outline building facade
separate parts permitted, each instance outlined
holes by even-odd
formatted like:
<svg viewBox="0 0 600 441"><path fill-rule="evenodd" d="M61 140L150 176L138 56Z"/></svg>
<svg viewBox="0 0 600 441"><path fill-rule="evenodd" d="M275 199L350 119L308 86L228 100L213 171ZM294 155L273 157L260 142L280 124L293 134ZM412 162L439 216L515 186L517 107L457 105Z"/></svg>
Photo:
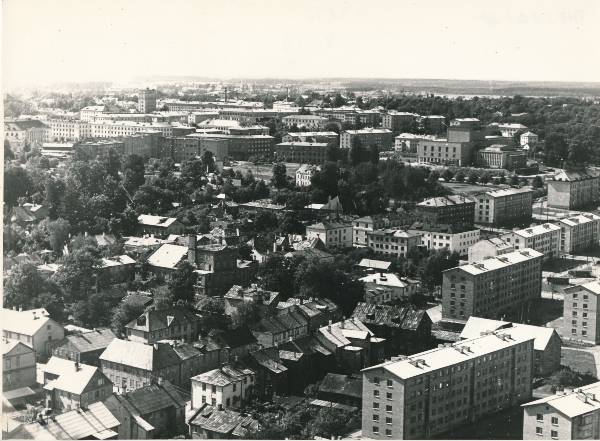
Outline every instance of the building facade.
<svg viewBox="0 0 600 441"><path fill-rule="evenodd" d="M371 216L366 216L352 221L353 235L352 241L354 247L364 247L368 246L368 233L378 229L396 227L408 222L405 217L394 215L373 215Z"/></svg>
<svg viewBox="0 0 600 441"><path fill-rule="evenodd" d="M397 257L406 257L408 252L421 244L421 234L398 229L379 229L367 233L367 246L372 249L375 253Z"/></svg>
<svg viewBox="0 0 600 441"><path fill-rule="evenodd" d="M445 165L466 166L470 165L472 161L472 157L473 145L469 142L453 142L443 138L435 139L423 139L418 142L417 153L417 160L419 163L440 164Z"/></svg>
<svg viewBox="0 0 600 441"><path fill-rule="evenodd" d="M557 223L561 230L560 243L560 249L562 253L573 253L591 248L597 245L600 239L600 217L591 213L583 213L564 219L560 219Z"/></svg>
<svg viewBox="0 0 600 441"><path fill-rule="evenodd" d="M306 227L306 234L308 239L313 239L318 238L329 248L343 248L352 246L352 224L350 223L325 221L315 224Z"/></svg>
<svg viewBox="0 0 600 441"><path fill-rule="evenodd" d="M532 249L544 254L544 260L554 258L558 258L560 253L561 235L561 230L560 226L554 224L546 223L547 224L532 226L532 227L514 231L500 237L504 241L510 245L516 250L527 248Z"/></svg>
<svg viewBox="0 0 600 441"><path fill-rule="evenodd" d="M34 350L29 346L17 340L9 339L3 339L2 344L2 359L3 367L2 371L3 383L2 391L8 391L25 387L36 385L36 358Z"/></svg>
<svg viewBox="0 0 600 441"><path fill-rule="evenodd" d="M599 302L600 294L600 283L593 281L564 289L563 314L563 323L561 331L561 335L566 339L596 345L600 343L600 306Z"/></svg>
<svg viewBox="0 0 600 441"><path fill-rule="evenodd" d="M441 225L439 224L452 225L460 224L463 225L473 225L475 216L475 201L459 195L447 195L449 196L436 197L424 200L416 205L415 212L418 218L422 221L434 225Z"/></svg>
<svg viewBox="0 0 600 441"><path fill-rule="evenodd" d="M143 114L150 113L156 111L157 95L157 90L147 88L140 91L138 95L138 111Z"/></svg>
<svg viewBox="0 0 600 441"><path fill-rule="evenodd" d="M527 162L527 154L522 151L518 151L511 147L506 145L494 145L478 150L476 156L476 163L479 167L512 170L525 167Z"/></svg>
<svg viewBox="0 0 600 441"><path fill-rule="evenodd" d="M592 174L586 171L569 171L563 170L547 181L548 189L547 205L550 207L569 210L593 205L598 203L600 199L600 177Z"/></svg>
<svg viewBox="0 0 600 441"><path fill-rule="evenodd" d="M472 315L485 318L499 318L502 313L518 310L541 296L541 273L542 253L528 248L443 271L442 296L442 318L460 321L465 321Z"/></svg>
<svg viewBox="0 0 600 441"><path fill-rule="evenodd" d="M376 145L379 151L386 151L391 149L393 145L392 131L388 129L384 129L366 128L367 129L355 130L349 130L343 131L340 135L340 148L349 150L357 138L360 142L360 145L365 149L372 145Z"/></svg>
<svg viewBox="0 0 600 441"><path fill-rule="evenodd" d="M204 404L209 404L213 406L221 406L227 408L239 408L244 404L252 397L256 379L256 373L251 369L238 365L227 364L221 367L201 374L196 376L191 379L192 383L191 390L192 392L191 403L191 409L199 408Z"/></svg>
<svg viewBox="0 0 600 441"><path fill-rule="evenodd" d="M470 424L487 415L531 399L532 387L533 337L513 335L509 330L503 330L435 349L363 369L362 429L363 437L371 439L427 439L461 426Z"/></svg>
<svg viewBox="0 0 600 441"><path fill-rule="evenodd" d="M325 143L299 142L283 142L276 145L275 148L276 156L278 161L297 163L321 164L327 160L327 153L329 148L329 144Z"/></svg>
<svg viewBox="0 0 600 441"><path fill-rule="evenodd" d="M524 189L504 189L487 192L476 195L475 220L476 223L502 227L510 227L528 224L531 220L533 203L531 190L523 188Z"/></svg>

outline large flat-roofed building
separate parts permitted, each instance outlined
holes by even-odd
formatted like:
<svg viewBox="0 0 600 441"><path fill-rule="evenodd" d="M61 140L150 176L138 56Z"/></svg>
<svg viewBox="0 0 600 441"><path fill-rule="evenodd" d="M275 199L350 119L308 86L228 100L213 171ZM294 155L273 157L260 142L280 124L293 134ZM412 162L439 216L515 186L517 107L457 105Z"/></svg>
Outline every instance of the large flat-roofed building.
<svg viewBox="0 0 600 441"><path fill-rule="evenodd" d="M563 323L561 331L561 335L566 339L594 345L600 344L600 310L599 306L600 292L600 284L597 280L579 285L570 287L564 289L563 314Z"/></svg>
<svg viewBox="0 0 600 441"><path fill-rule="evenodd" d="M289 127L296 126L300 128L317 129L323 129L329 121L329 119L325 117L316 115L300 115L296 114L283 117L282 120L283 125L289 128Z"/></svg>
<svg viewBox="0 0 600 441"><path fill-rule="evenodd" d="M485 136L481 125L481 121L476 118L459 118L451 120L447 132L447 138L449 142L467 142L472 143L482 141Z"/></svg>
<svg viewBox="0 0 600 441"><path fill-rule="evenodd" d="M476 195L475 220L476 223L491 225L495 226L510 227L527 224L531 221L533 200L532 199L532 191L529 189L511 189L513 188L490 191Z"/></svg>
<svg viewBox="0 0 600 441"><path fill-rule="evenodd" d="M382 127L390 130L397 133L415 128L417 119L419 115L413 113L405 112L400 112L391 110L387 112L382 115Z"/></svg>
<svg viewBox="0 0 600 441"><path fill-rule="evenodd" d="M436 140L435 136L429 135L424 135L409 133L402 133L394 138L394 149L396 152L408 154L417 154L419 141L424 140Z"/></svg>
<svg viewBox="0 0 600 441"><path fill-rule="evenodd" d="M600 240L600 217L591 213L583 213L567 218L558 220L557 223L561 229L560 244L560 249L562 253L573 253L579 251L588 249L598 244Z"/></svg>
<svg viewBox="0 0 600 441"><path fill-rule="evenodd" d="M174 136L177 127L168 123L147 123L127 121L118 121L116 122L107 122L87 123L90 127L90 136L96 138L110 138L128 136L141 132L149 130L156 130L161 132L162 136ZM196 130L191 127L188 127L188 132L192 132Z"/></svg>
<svg viewBox="0 0 600 441"><path fill-rule="evenodd" d="M61 119L46 120L46 123L50 128L46 141L77 141L91 137L92 133L91 124L85 121Z"/></svg>
<svg viewBox="0 0 600 441"><path fill-rule="evenodd" d="M544 260L552 258L558 258L560 253L561 234L561 230L560 226L554 224L546 223L545 224L533 226L528 228L517 230L501 236L501 239L513 246L515 251L526 248L530 248L544 254Z"/></svg>
<svg viewBox="0 0 600 441"><path fill-rule="evenodd" d="M375 253L397 257L406 257L408 251L420 245L421 243L421 234L407 231L400 229L378 229L376 230L367 232L367 246L372 249Z"/></svg>
<svg viewBox="0 0 600 441"><path fill-rule="evenodd" d="M156 111L157 95L157 90L153 89L146 88L146 89L141 90L138 96L138 111L141 113L148 113Z"/></svg>
<svg viewBox="0 0 600 441"><path fill-rule="evenodd" d="M455 195L449 195L427 199L421 202L416 205L415 213L422 221L426 221L433 225L444 224L453 225L458 224L471 225L474 223L475 211L475 202L463 196Z"/></svg>
<svg viewBox="0 0 600 441"><path fill-rule="evenodd" d="M440 133L444 131L445 127L446 117L439 115L422 115L419 119L419 127L427 133Z"/></svg>
<svg viewBox="0 0 600 441"><path fill-rule="evenodd" d="M282 142L313 142L333 143L337 144L339 139L339 135L335 132L331 131L306 131L302 132L290 132L286 134L282 137Z"/></svg>
<svg viewBox="0 0 600 441"><path fill-rule="evenodd" d="M364 247L368 246L368 233L378 229L396 227L401 225L406 222L406 218L402 216L391 214L387 215L377 215L367 216L353 220L353 246L358 247Z"/></svg>
<svg viewBox="0 0 600 441"><path fill-rule="evenodd" d="M342 132L340 136L340 148L349 150L352 146L355 139L359 140L361 146L365 149L372 145L376 145L380 151L391 150L393 143L392 131L388 129L364 128L366 129L354 130L347 130Z"/></svg>
<svg viewBox="0 0 600 441"><path fill-rule="evenodd" d="M506 329L405 357L402 356L387 362L363 369L362 422L362 436L367 439L427 439L461 426L471 424L483 417L531 399L534 337Z"/></svg>
<svg viewBox="0 0 600 441"><path fill-rule="evenodd" d="M465 227L457 225L448 225L440 224L434 225L417 222L410 227L409 231L421 235L421 245L429 250L440 250L445 249L449 251L458 253L462 256L466 256L470 247L480 240L480 230L472 227Z"/></svg>
<svg viewBox="0 0 600 441"><path fill-rule="evenodd" d="M462 166L471 165L473 146L471 142L452 142L445 138L437 138L435 139L423 139L418 142L417 151L417 161L420 163L426 163L450 165Z"/></svg>
<svg viewBox="0 0 600 441"><path fill-rule="evenodd" d="M321 164L327 160L328 143L298 142L283 142L276 145L275 149L277 160L287 162L298 163Z"/></svg>
<svg viewBox="0 0 600 441"><path fill-rule="evenodd" d="M510 146L495 144L477 151L476 158L476 164L481 167L486 168L495 168L511 170L521 168L526 166L527 158L527 154L523 151L518 151Z"/></svg>
<svg viewBox="0 0 600 441"><path fill-rule="evenodd" d="M247 160L252 157L272 157L274 150L274 137L267 135L242 135L202 133L194 133L186 136L192 138L198 138L200 154L205 150L209 150L213 152L217 158L224 154L234 160Z"/></svg>
<svg viewBox="0 0 600 441"><path fill-rule="evenodd" d="M587 171L570 171L562 170L551 179L547 180L548 188L548 192L547 203L549 207L564 209L572 209L589 206L597 205L600 199L600 176Z"/></svg>
<svg viewBox="0 0 600 441"><path fill-rule="evenodd" d="M558 391L553 395L523 404L523 439L569 440L584 439L600 439L600 381L577 388Z"/></svg>
<svg viewBox="0 0 600 441"><path fill-rule="evenodd" d="M473 315L485 318L499 318L504 313L517 310L533 300L541 297L541 266L543 254L531 249L523 249L470 264L449 269L443 272L442 293L442 315L444 319L460 321L465 321Z"/></svg>

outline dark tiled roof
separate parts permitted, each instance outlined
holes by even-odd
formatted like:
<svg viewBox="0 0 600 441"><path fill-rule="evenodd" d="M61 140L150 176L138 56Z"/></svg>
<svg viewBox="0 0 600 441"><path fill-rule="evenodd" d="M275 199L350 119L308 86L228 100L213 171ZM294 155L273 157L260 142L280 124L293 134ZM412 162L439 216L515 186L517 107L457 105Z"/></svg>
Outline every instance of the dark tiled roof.
<svg viewBox="0 0 600 441"><path fill-rule="evenodd" d="M353 398L362 399L362 377L359 378L341 374L327 373L319 385L318 392L333 393L341 395L345 395Z"/></svg>
<svg viewBox="0 0 600 441"><path fill-rule="evenodd" d="M117 338L115 334L110 329L104 328L100 328L92 331L74 335L67 336L58 347L62 349L74 350L81 353L90 352L106 348L113 339Z"/></svg>
<svg viewBox="0 0 600 441"><path fill-rule="evenodd" d="M208 431L215 432L226 435L231 435L242 438L247 437L252 433L258 431L259 427L258 421L247 415L228 409L224 409L220 410L216 407L205 403L189 421L189 426L198 426Z"/></svg>
<svg viewBox="0 0 600 441"><path fill-rule="evenodd" d="M48 126L42 122L38 120L30 119L25 120L18 120L5 122L5 124L13 126L21 130L26 130L32 128L48 128Z"/></svg>
<svg viewBox="0 0 600 441"><path fill-rule="evenodd" d="M211 337L221 343L226 347L233 348L241 347L248 345L254 344L258 341L256 339L248 327L244 326L231 330L223 331Z"/></svg>
<svg viewBox="0 0 600 441"><path fill-rule="evenodd" d="M388 305L369 304L362 302L357 304L352 316L368 325L370 324L377 325L382 325L409 330L416 330L427 314L425 310L419 310L411 308Z"/></svg>
<svg viewBox="0 0 600 441"><path fill-rule="evenodd" d="M257 363L264 368L276 374L284 372L288 370L280 361L279 356L279 351L275 348L268 348L251 353L250 356Z"/></svg>
<svg viewBox="0 0 600 441"><path fill-rule="evenodd" d="M138 318L133 320L125 326L127 328L149 332L167 328L173 325L180 325L198 321L198 317L190 311L181 307L167 308L169 309L147 311ZM143 316L145 316L145 320L142 325L138 320Z"/></svg>
<svg viewBox="0 0 600 441"><path fill-rule="evenodd" d="M170 407L174 407L178 408L185 407L187 399L188 401L190 396L177 389L170 383L170 382L166 381L161 385L154 384L140 388L122 395L122 397L126 400L138 411L140 415L147 415Z"/></svg>

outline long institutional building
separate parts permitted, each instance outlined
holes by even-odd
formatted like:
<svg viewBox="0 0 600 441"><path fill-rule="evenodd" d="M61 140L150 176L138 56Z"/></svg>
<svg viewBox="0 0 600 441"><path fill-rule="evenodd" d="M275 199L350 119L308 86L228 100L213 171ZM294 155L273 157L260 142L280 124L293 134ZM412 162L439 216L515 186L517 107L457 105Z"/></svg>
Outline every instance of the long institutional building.
<svg viewBox="0 0 600 441"><path fill-rule="evenodd" d="M347 130L341 133L340 138L340 148L345 149L350 149L357 138L360 142L360 145L365 149L372 145L376 145L380 151L384 151L391 150L394 142L391 130L382 128L365 128L367 129L353 130Z"/></svg>
<svg viewBox="0 0 600 441"><path fill-rule="evenodd" d="M553 395L523 404L523 439L570 440L582 439L595 440L600 439L600 381L581 387L557 392Z"/></svg>
<svg viewBox="0 0 600 441"><path fill-rule="evenodd" d="M444 319L459 321L465 321L471 316L498 319L503 313L517 310L525 306L528 302L541 297L541 266L543 254L532 249L527 248L449 269L443 272L442 295L442 314Z"/></svg>
<svg viewBox="0 0 600 441"><path fill-rule="evenodd" d="M476 200L475 213L475 222L479 224L484 224L508 227L527 224L531 221L533 203L531 190L523 188L524 189L504 189L486 192L474 196Z"/></svg>
<svg viewBox="0 0 600 441"><path fill-rule="evenodd" d="M363 369L362 424L362 434L365 439L427 439L444 433L454 428L475 422L486 415L517 405L531 399L534 344L534 336L508 329L491 332L474 338Z"/></svg>

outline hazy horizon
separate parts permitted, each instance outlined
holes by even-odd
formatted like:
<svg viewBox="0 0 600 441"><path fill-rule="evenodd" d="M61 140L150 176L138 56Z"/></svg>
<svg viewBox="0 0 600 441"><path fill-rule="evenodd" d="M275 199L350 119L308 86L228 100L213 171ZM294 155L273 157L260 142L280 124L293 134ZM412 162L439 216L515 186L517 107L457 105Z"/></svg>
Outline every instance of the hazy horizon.
<svg viewBox="0 0 600 441"><path fill-rule="evenodd" d="M384 0L371 3L335 0L322 3L312 0L298 2L263 0L218 2L179 0L164 2L153 0L93 0L84 2L68 0L4 0L3 5L3 85L5 89L61 83L81 83L98 82L125 83L141 77L195 77L221 79L321 79L424 80L457 81L600 83L600 53L597 43L600 39L600 2L592 0L546 1L508 0L490 10L490 2L463 0L452 2L433 0L395 2Z"/></svg>

